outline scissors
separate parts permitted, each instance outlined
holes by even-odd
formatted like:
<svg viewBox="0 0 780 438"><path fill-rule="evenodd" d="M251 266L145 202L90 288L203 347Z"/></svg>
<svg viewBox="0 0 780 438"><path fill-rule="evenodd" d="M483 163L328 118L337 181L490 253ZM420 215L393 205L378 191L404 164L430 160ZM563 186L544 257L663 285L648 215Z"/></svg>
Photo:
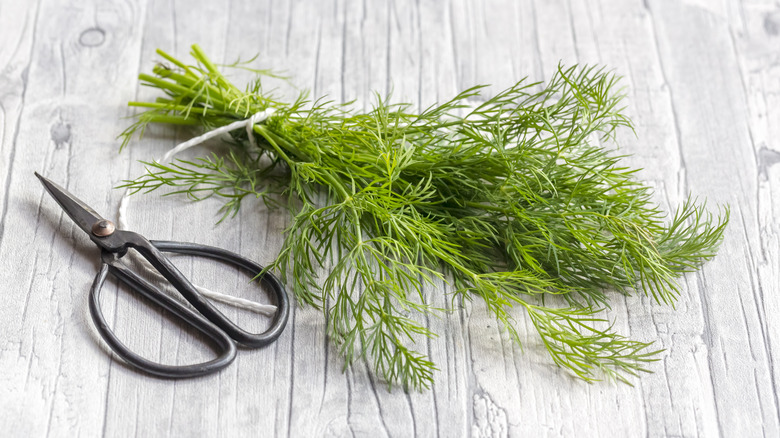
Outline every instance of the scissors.
<svg viewBox="0 0 780 438"><path fill-rule="evenodd" d="M67 214L90 238L101 250L101 267L91 286L89 301L89 307L92 318L99 333L117 355L129 364L152 375L171 378L196 377L216 372L228 366L236 358L237 344L251 348L259 348L272 342L280 336L287 322L289 313L289 301L284 288L277 278L254 262L227 250L193 243L149 240L140 234L119 229L65 189L35 172L45 188ZM217 343L219 356L213 360L191 365L168 365L152 362L129 350L115 335L105 320L99 302L100 291L109 273ZM198 292L194 285L173 265L163 252L169 252L207 257L238 266L258 278L273 291L277 307L270 327L263 333L253 334L244 330L231 321ZM172 298L125 266L121 260L130 248L135 250L155 268L197 311Z"/></svg>

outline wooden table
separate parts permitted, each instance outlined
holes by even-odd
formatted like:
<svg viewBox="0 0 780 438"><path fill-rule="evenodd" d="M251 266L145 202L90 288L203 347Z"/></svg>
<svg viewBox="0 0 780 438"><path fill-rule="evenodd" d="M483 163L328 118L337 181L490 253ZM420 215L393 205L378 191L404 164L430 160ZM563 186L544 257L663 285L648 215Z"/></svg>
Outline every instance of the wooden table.
<svg viewBox="0 0 780 438"><path fill-rule="evenodd" d="M780 436L780 405L778 398L780 331L780 55L780 4L773 0L489 1L327 1L1 0L0 5L0 347L0 429L5 436L274 436L741 436ZM525 349L511 343L477 301L429 323L442 336L420 346L439 366L433 389L422 392L387 391L361 361L345 369L334 345L326 340L322 313L310 308L294 308L288 328L278 342L260 351L241 351L236 362L218 375L189 381L158 380L135 372L109 356L87 316L87 292L97 267L97 250L49 198L32 173L39 170L112 218L123 191L110 189L143 171L137 160L152 160L193 132L157 127L119 155L116 136L131 123L126 101L154 97L153 91L138 86L137 74L152 68L158 47L183 57L195 41L222 63L261 54L255 65L285 70L297 85L337 100L370 104L373 90L419 105L441 101L474 84L493 83L494 91L526 76L538 81L549 77L559 63L602 63L623 76L637 137L625 131L618 138L630 164L644 168L639 177L656 188L656 200L670 210L691 194L731 207L731 221L719 255L697 274L684 277L678 308L661 307L643 296L617 300L608 315L620 332L639 340L653 340L666 351L635 384L584 383L553 366L522 314L516 314ZM180 197L134 196L130 219L135 230L154 238L193 241L225 247L267 264L281 245L286 216L250 202L236 217L216 226L216 199L194 204ZM120 335L148 355L168 361L205 354L191 336L114 285L103 302ZM445 306L449 301L436 289L429 291L435 304ZM211 272L182 260L185 273Z"/></svg>

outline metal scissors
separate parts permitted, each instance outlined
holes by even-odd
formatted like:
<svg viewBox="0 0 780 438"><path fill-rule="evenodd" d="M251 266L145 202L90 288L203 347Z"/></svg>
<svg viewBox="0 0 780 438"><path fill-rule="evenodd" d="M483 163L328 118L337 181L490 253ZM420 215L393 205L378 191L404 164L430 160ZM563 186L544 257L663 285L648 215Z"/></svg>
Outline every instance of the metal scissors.
<svg viewBox="0 0 780 438"><path fill-rule="evenodd" d="M153 375L172 378L196 377L219 371L229 365L236 358L237 344L251 348L259 348L277 340L284 328L289 316L289 301L283 286L269 271L258 278L273 291L277 308L270 327L262 334L252 334L237 326L200 294L190 281L180 272L162 252L170 252L207 257L238 266L256 277L263 271L263 267L254 262L227 250L193 243L149 240L138 233L117 229L112 222L103 218L83 202L55 183L35 172L46 189L68 215L90 238L101 250L102 265L91 287L89 301L90 313L98 331L116 354L129 364ZM219 356L215 359L201 363L189 365L166 365L150 361L131 351L117 338L105 320L99 304L99 298L102 287L109 273L206 336L217 344ZM121 259L130 248L134 249L144 258L195 308L197 312L165 294L122 263Z"/></svg>

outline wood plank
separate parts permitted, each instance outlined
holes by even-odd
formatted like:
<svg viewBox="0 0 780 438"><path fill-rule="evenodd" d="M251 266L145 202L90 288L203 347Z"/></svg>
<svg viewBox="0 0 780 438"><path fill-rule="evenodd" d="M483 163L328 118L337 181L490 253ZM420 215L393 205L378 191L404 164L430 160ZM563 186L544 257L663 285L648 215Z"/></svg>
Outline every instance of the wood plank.
<svg viewBox="0 0 780 438"><path fill-rule="evenodd" d="M765 340L760 336L762 323L757 312L761 305L755 270L750 264L752 235L757 234L755 191L758 171L748 127L748 112L733 41L729 32L726 11L719 13L699 7L660 2L650 9L659 17L655 22L663 68L670 87L682 156L686 169L683 186L704 195L714 202L730 202L733 212L730 227L718 256L696 276L706 325L703 337L709 352L708 360L715 396L719 431L739 430L749 436L778 434L778 414L775 389L767 357L768 350ZM686 41L683 46L675 41Z"/></svg>
<svg viewBox="0 0 780 438"><path fill-rule="evenodd" d="M0 294L0 428L22 435L136 435L439 436L718 436L780 435L780 407L777 390L780 329L779 221L780 103L780 10L772 0L675 1L473 1L387 0L383 2L272 0L254 2L161 0L27 3L1 0L0 11L0 190ZM110 358L86 313L86 296L96 265L96 251L39 187L31 172L42 171L111 216L123 192L108 189L143 171L137 160L155 158L194 132L155 127L119 156L115 136L128 125L126 101L154 98L154 90L137 86L136 73L152 69L158 47L182 57L196 41L216 60L227 63L259 53L258 65L286 70L295 84L339 101L356 100L357 107L370 108L374 90L421 107L440 101L473 84L493 83L492 93L527 75L534 81L549 78L559 62L605 64L626 78L628 111L636 124L637 136L620 135L620 143L631 165L645 167L640 176L656 189L656 199L670 211L691 193L732 206L732 221L719 256L698 274L685 277L677 309L659 306L643 295L617 301L607 314L618 331L639 340L656 340L666 351L634 387L605 383L586 385L552 365L532 327L520 311L516 314L523 347L513 344L477 300L424 322L441 337L418 344L439 366L433 389L418 393L388 392L363 361L347 367L326 335L322 312L309 308L294 308L286 333L275 344L257 351L242 350L232 366L218 375L187 381L151 379ZM224 247L268 264L280 246L287 215L249 201L235 218L216 226L217 199L194 204L180 197L133 196L130 220L133 229L154 238L194 241ZM211 354L201 341L115 284L107 288L102 303L119 336L144 353L162 361L191 360ZM176 259L182 271L216 288L225 271L216 265ZM447 284L425 290L433 306L452 307ZM255 294L238 272L227 280L243 297ZM241 323L262 325L253 314L227 309ZM294 97L298 90L279 82L281 94ZM233 77L239 84L250 75L238 72Z"/></svg>
<svg viewBox="0 0 780 438"><path fill-rule="evenodd" d="M125 90L133 84L136 65L123 63L139 41L134 35L137 17L133 8L123 2L58 2L42 1L17 18L22 42L19 53L5 72L15 79L21 73L22 85L21 95L14 95L16 80L10 82L9 100L19 119L12 141L5 202L9 205L3 223L0 259L4 261L2 279L4 299L2 329L5 344L12 348L3 351L2 401L4 429L23 435L62 434L66 431L95 436L101 433L105 408L109 358L95 340L91 325L86 322L86 295L92 276L91 270L79 268L94 266L94 262L84 262L96 256L95 249L42 191L32 172L40 171L79 193L94 193L94 186L110 187L118 181L122 165L115 159L114 140L104 133L117 130L126 111L122 105L130 95ZM107 208L111 203L110 191L91 199L96 208ZM4 152L8 144L4 135Z"/></svg>

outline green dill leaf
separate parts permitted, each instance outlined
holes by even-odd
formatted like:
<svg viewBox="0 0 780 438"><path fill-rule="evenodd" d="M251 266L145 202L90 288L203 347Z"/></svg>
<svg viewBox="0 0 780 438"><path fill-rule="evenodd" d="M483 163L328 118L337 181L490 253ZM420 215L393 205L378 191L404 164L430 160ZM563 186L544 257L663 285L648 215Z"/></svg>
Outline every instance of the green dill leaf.
<svg viewBox="0 0 780 438"><path fill-rule="evenodd" d="M438 315L446 310L431 307L423 289L444 281L450 284L454 303L478 297L519 344L513 308L523 308L555 363L588 382L604 377L625 381L646 369L659 353L648 343L630 340L616 333L610 323L596 315L609 305L610 293L627 294L639 289L659 303L674 304L680 292L677 279L714 256L729 218L727 207L716 219L691 197L669 218L652 200L653 192L634 178L636 170L622 166L622 157L607 147L619 129L634 129L623 111L619 78L601 67L561 66L545 84L522 81L490 97L483 95L484 86L471 87L446 102L418 111L377 94L372 109L364 112L323 99L311 101L305 92L290 104L263 92L261 77L274 74L257 70L258 78L243 91L231 83L196 45L192 48L193 65L157 51L173 68L159 64L150 75L140 75L142 84L160 89L166 95L153 102L133 102L129 105L145 109L123 135L123 147L150 123L191 124L209 131L271 108L275 114L253 128L253 143L242 128L231 133L228 152L171 164L147 163L147 173L123 185L133 191L152 191L165 185L196 200L208 197L223 197L222 219L235 214L247 196L258 198L273 208L284 204L291 217L280 252L268 269L277 270L300 304L323 308L329 334L347 363L365 359L388 384L411 388L429 388L436 366L414 346L435 335L421 321L423 315ZM545 301L563 301L566 307L549 305Z"/></svg>

